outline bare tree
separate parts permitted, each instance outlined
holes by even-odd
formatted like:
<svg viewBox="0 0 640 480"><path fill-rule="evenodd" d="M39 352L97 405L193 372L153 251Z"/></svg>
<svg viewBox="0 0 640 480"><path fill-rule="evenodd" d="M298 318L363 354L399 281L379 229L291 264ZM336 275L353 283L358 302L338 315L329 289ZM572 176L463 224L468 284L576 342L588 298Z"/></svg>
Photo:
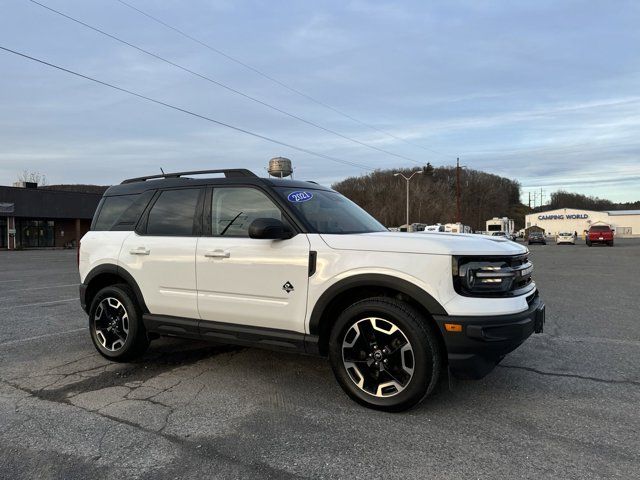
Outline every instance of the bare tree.
<svg viewBox="0 0 640 480"><path fill-rule="evenodd" d="M39 172L34 171L23 170L23 172L18 175L17 180L21 182L27 182L36 183L41 186L47 185L47 180L45 175Z"/></svg>

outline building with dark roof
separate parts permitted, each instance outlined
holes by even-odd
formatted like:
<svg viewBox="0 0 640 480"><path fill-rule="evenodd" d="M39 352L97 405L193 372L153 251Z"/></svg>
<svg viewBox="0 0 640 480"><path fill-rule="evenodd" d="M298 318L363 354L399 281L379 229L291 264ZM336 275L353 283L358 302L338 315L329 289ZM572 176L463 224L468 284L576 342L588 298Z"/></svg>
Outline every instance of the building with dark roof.
<svg viewBox="0 0 640 480"><path fill-rule="evenodd" d="M102 192L75 191L70 185L63 190L58 190L53 187L38 187L36 183L21 182L12 187L0 186L0 248L5 249L28 248L71 248L76 246L81 238L89 229L93 215L102 196ZM99 189L104 190L106 186Z"/></svg>

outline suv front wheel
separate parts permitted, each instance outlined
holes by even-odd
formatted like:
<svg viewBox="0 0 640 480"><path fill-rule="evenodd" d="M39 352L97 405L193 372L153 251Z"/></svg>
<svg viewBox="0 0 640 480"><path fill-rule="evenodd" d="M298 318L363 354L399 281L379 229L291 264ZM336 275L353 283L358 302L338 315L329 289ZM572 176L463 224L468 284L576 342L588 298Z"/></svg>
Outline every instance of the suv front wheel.
<svg viewBox="0 0 640 480"><path fill-rule="evenodd" d="M149 341L142 320L141 310L137 305L133 292L127 284L118 284L103 288L97 293L92 302L89 312L89 324L91 337L94 344L99 353L110 360L117 361L128 361L143 354L149 345Z"/></svg>
<svg viewBox="0 0 640 480"><path fill-rule="evenodd" d="M352 305L340 315L331 332L329 350L330 362L337 380L345 392L355 401L370 408L389 411L401 411L411 408L432 392L438 381L442 366L440 344L428 320L416 310L404 302L384 297L365 299Z"/></svg>

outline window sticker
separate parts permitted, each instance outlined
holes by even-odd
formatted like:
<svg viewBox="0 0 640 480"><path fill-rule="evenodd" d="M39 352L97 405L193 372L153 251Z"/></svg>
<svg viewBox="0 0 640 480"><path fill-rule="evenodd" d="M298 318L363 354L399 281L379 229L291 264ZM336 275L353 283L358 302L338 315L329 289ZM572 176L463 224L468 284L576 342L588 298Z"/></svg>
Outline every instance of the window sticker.
<svg viewBox="0 0 640 480"><path fill-rule="evenodd" d="M313 194L309 192L305 191L294 191L289 194L287 198L289 202L298 203L305 202L310 200L313 198Z"/></svg>

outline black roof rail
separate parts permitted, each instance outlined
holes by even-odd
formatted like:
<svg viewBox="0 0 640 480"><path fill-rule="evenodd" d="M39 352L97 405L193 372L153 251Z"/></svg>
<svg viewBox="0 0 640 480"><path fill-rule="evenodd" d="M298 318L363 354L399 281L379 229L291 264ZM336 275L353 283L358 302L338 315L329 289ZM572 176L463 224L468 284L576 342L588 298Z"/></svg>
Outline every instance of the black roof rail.
<svg viewBox="0 0 640 480"><path fill-rule="evenodd" d="M140 177L127 179L121 182L121 184L126 184L147 181L147 180L165 178L178 178L189 175L195 175L215 173L223 173L227 178L234 177L257 177L254 173L247 169L219 169L215 170L205 170L195 171L177 172Z"/></svg>

